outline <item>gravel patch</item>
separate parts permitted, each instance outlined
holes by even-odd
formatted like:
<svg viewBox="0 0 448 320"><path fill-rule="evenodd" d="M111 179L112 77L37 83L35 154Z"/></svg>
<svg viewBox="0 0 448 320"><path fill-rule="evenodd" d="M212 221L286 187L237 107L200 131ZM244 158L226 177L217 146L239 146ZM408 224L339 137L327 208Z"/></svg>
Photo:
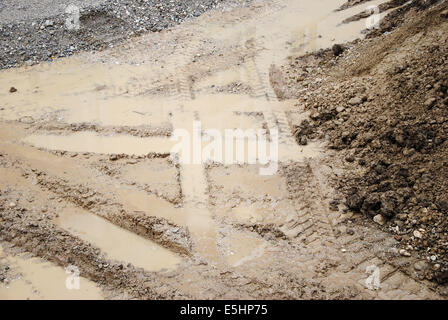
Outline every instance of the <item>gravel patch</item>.
<svg viewBox="0 0 448 320"><path fill-rule="evenodd" d="M173 0L169 1L157 0L114 0L108 1L100 0L88 1L84 0L70 1L43 0L21 1L6 0L0 4L0 69L9 68L25 64L32 65L42 61L50 61L55 58L69 56L80 51L98 50L133 36L146 32L159 32L182 22L199 16L208 10L216 8L229 2L246 3L251 0Z"/></svg>
<svg viewBox="0 0 448 320"><path fill-rule="evenodd" d="M28 21L34 19L42 19L65 13L65 9L71 4L75 5L80 8L84 8L108 2L105 0L2 0L0 4L0 24L14 23L22 21Z"/></svg>

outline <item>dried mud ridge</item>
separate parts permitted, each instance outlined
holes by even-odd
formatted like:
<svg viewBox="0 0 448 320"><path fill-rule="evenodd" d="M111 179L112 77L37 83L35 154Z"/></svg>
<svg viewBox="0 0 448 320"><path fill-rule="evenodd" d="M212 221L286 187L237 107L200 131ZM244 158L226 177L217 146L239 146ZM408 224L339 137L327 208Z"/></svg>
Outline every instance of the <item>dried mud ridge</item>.
<svg viewBox="0 0 448 320"><path fill-rule="evenodd" d="M447 71L448 43L445 36L448 26L446 1L415 1L398 12L393 12L385 18L383 33L393 25L400 25L387 35L377 31L369 35L366 41L347 44L345 53L336 58L331 50L301 58L291 59L291 64L287 67L289 79L282 79L290 87L281 93L286 96L295 96L297 87L306 89L299 98L311 113L308 119L296 124L296 137L299 142L324 137L329 141L329 147L338 151L335 156L345 165L347 171L340 177L339 188L345 193L347 210L359 212L378 223L379 227L391 233L401 245L403 255L411 254L422 258L426 262L416 267L419 271L419 276L446 285L448 280L447 196L446 198L448 149L446 139L448 118ZM310 69L309 73L300 72L306 67ZM336 206L345 204L335 201ZM319 85L314 84L318 77Z"/></svg>
<svg viewBox="0 0 448 320"><path fill-rule="evenodd" d="M269 54L282 47L273 41L285 34L282 28L270 34L275 21L300 7L293 1L258 2L223 13L214 13L154 36L161 44L152 49L144 36L131 45L88 55L89 63L107 60L110 55L116 68L116 59L132 66L148 58L140 52L167 58L142 67L152 80L142 79L142 88L124 93L127 97L168 98L167 110L171 130L196 120L203 120L206 125L244 125L267 129L270 138L272 129L279 128L281 157L277 175L261 176L258 165L223 165L211 162L202 167L179 164L162 151L123 152L77 151L70 149L80 133L114 142L125 137L132 139L169 139L164 125L156 126L161 131L151 133L138 126L104 126L87 123L40 122L39 110L19 110L15 120L4 120L0 129L0 236L3 251L0 257L0 291L14 283L11 278L21 270L4 269L5 261L19 251L29 252L62 267L74 265L80 268L81 276L96 283L102 290L103 298L130 299L446 299L448 292L440 280L445 268L442 255L438 253L436 262L427 262L427 257L407 248L408 238L391 232L388 221L383 230L374 222L344 206L348 188L358 187L357 196L369 188L366 177L370 171L360 169L357 159L346 161L348 139L341 137L337 114L347 122L344 132L353 128L348 111L358 100L330 111L324 108L322 97L339 97L333 94L319 95L333 80L340 84L341 101L347 101L346 94L359 93L351 74L345 87L336 71L352 72L362 79L353 69L369 67L358 62L357 48L375 53L375 38L341 46L342 51L329 50L297 58L291 57L291 66L273 66ZM112 243L117 234L131 246L143 246L136 256L118 252L97 238L98 234ZM46 134L45 142L70 138L63 148L56 144L34 145L25 139ZM375 289L367 285L372 268L378 268L380 288ZM162 263L151 270L139 264L141 256ZM358 11L352 2L342 12L344 19ZM81 89L75 95L89 94L100 78ZM227 110L216 119L210 116L217 110L208 110L215 104ZM110 99L116 98L117 92L106 87L102 93ZM303 43L289 44L292 53L301 51ZM422 13L440 17L440 7ZM375 159L369 149L364 151L365 162ZM19 80L16 93L7 93L19 97L24 91ZM333 148L329 150L320 147L325 138ZM102 227L97 230L88 229L91 221ZM138 78L119 70L120 77ZM410 10L411 17L420 18L421 13ZM107 78L116 71L111 68L105 74ZM436 100L431 107L436 110L440 101ZM362 96L358 105L369 102ZM20 121L24 115L34 121ZM290 14L290 21L297 21L296 16ZM112 234L99 230L116 230ZM396 34L407 28L405 23ZM438 262L441 269L433 270ZM382 154L375 149L376 158ZM441 28L447 27L440 19Z"/></svg>

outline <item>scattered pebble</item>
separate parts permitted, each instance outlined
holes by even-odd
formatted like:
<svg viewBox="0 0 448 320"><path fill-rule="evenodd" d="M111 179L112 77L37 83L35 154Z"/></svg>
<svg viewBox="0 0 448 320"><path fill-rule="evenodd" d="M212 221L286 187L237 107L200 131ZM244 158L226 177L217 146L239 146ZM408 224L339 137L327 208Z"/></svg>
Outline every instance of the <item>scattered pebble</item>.
<svg viewBox="0 0 448 320"><path fill-rule="evenodd" d="M421 271L425 269L427 265L428 264L424 261L419 261L414 264L414 269L417 271Z"/></svg>
<svg viewBox="0 0 448 320"><path fill-rule="evenodd" d="M362 99L358 97L355 97L351 99L348 102L349 104L354 106L357 105L361 104L362 103Z"/></svg>
<svg viewBox="0 0 448 320"><path fill-rule="evenodd" d="M407 257L410 257L411 255L408 251L404 249L400 249L399 251L400 255Z"/></svg>
<svg viewBox="0 0 448 320"><path fill-rule="evenodd" d="M383 216L380 214L376 215L375 215L373 219L373 221L375 221L377 223L381 225L384 225L385 224L385 220Z"/></svg>

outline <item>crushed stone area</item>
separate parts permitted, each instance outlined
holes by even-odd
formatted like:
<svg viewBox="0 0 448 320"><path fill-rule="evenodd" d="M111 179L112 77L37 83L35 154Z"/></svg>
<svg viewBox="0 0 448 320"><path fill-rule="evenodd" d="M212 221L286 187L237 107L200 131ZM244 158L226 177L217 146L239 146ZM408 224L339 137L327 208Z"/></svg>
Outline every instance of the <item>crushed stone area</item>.
<svg viewBox="0 0 448 320"><path fill-rule="evenodd" d="M149 31L158 32L199 16L210 9L225 10L230 7L247 4L248 0L179 0L173 1L119 0L107 1L103 0L85 1L56 1L52 0L38 1L8 1L0 5L0 68L7 68L23 65L32 65L44 61L51 61L57 58L70 56L81 51L101 50L115 45L129 38ZM67 25L67 20L71 26L76 24L72 21L75 15L79 21L77 29L70 29ZM73 6L79 9L73 11Z"/></svg>

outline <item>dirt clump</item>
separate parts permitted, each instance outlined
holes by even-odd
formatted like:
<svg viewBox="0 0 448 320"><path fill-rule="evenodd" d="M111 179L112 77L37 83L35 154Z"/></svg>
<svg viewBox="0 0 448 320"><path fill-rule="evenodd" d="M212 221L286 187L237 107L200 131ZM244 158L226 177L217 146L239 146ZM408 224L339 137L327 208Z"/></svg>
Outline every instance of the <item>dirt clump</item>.
<svg viewBox="0 0 448 320"><path fill-rule="evenodd" d="M330 49L298 58L291 57L289 65L283 68L289 76L284 96L295 96L310 114L310 118L295 124L295 134L297 141L301 144L310 139L325 139L345 169L344 174L339 177L339 189L345 193L347 210L358 212L375 221L379 227L392 232L405 250L419 256L431 264L424 277L446 285L448 278L448 236L446 232L448 225L448 199L446 193L448 186L448 113L447 76L448 42L446 36L448 29L448 21L444 14L447 8L446 3L414 1L398 11L393 11L384 21L384 27L371 33L365 41L356 41L347 45L347 49L340 57ZM391 32L392 21L399 26Z"/></svg>

